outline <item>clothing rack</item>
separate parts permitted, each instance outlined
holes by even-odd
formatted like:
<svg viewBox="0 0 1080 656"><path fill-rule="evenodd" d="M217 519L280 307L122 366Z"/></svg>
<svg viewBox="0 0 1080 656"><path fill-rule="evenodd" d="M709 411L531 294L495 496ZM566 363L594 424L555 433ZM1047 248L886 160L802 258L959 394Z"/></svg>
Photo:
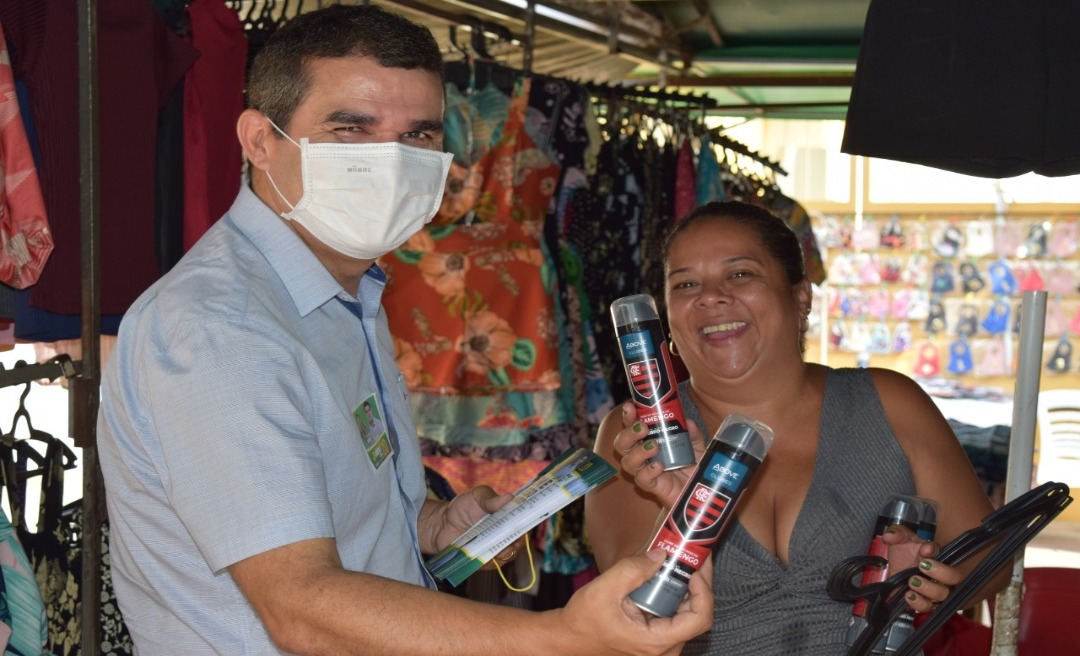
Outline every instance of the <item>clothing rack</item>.
<svg viewBox="0 0 1080 656"><path fill-rule="evenodd" d="M717 104L716 100L705 94L698 95L652 89L639 85L632 86L622 85L614 85L592 82L584 82L574 80L593 95L607 98L613 95L621 99L651 100L684 103L692 108L698 108L705 110L714 108Z"/></svg>
<svg viewBox="0 0 1080 656"><path fill-rule="evenodd" d="M775 172L782 175L788 175L788 172L781 167L778 163L763 155L755 151L750 150L748 146L727 136L722 134L722 128L717 128L710 131L709 135L714 144L718 145L726 149L746 156L769 168Z"/></svg>
<svg viewBox="0 0 1080 656"><path fill-rule="evenodd" d="M66 378L73 378L81 372L81 361L73 361L68 354L60 354L43 363L33 364L27 364L21 360L9 370L0 363L0 388L26 383L36 380L45 379L52 381L62 376Z"/></svg>

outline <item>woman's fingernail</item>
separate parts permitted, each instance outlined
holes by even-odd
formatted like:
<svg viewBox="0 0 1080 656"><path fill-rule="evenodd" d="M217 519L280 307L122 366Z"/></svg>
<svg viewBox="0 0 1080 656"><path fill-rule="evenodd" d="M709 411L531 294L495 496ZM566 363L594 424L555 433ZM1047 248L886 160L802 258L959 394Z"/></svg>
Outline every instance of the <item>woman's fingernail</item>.
<svg viewBox="0 0 1080 656"><path fill-rule="evenodd" d="M654 440L647 440L643 445L644 451L650 451L654 449L656 445Z"/></svg>
<svg viewBox="0 0 1080 656"><path fill-rule="evenodd" d="M890 526L886 528L885 533L888 534L893 534L897 532L895 528Z"/></svg>
<svg viewBox="0 0 1080 656"><path fill-rule="evenodd" d="M642 424L639 422L635 422L632 427L633 432L640 432L642 429Z"/></svg>
<svg viewBox="0 0 1080 656"><path fill-rule="evenodd" d="M908 601L909 601L913 602L917 600L917 595L914 593L910 593L907 597Z"/></svg>
<svg viewBox="0 0 1080 656"><path fill-rule="evenodd" d="M932 568L932 564L930 561L926 560L922 560L919 564L920 568L926 571L928 571Z"/></svg>
<svg viewBox="0 0 1080 656"><path fill-rule="evenodd" d="M920 578L916 577L912 577L910 581L911 586L916 588L920 588L923 584L923 582Z"/></svg>

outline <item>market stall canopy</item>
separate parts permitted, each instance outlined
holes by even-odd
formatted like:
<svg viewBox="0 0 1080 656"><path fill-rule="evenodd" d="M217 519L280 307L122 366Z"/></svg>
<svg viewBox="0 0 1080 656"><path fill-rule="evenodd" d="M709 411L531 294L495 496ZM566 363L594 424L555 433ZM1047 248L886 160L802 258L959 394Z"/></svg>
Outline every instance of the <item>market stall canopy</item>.
<svg viewBox="0 0 1080 656"><path fill-rule="evenodd" d="M384 0L411 18L429 26L449 54L487 55L507 65L562 78L610 84L659 86L692 94L705 94L713 100L715 114L788 118L844 119L869 0L670 0L648 1L604 0L589 2L566 0L538 0L530 5L527 0Z"/></svg>

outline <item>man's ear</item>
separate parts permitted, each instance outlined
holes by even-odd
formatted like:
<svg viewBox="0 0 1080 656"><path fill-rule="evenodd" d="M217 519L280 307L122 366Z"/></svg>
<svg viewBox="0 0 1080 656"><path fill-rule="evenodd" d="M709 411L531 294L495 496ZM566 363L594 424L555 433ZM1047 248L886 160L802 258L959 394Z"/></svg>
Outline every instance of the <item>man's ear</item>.
<svg viewBox="0 0 1080 656"><path fill-rule="evenodd" d="M274 129L271 125L269 119L260 111L248 108L241 113L237 123L237 135L245 156L252 167L264 171L269 168L273 153L277 145L278 140L273 133Z"/></svg>

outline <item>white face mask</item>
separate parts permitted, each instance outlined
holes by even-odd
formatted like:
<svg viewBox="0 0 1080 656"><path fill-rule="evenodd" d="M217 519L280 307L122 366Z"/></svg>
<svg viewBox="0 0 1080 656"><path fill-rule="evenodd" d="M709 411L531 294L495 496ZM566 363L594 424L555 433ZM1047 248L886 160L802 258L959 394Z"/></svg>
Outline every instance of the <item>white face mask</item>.
<svg viewBox="0 0 1080 656"><path fill-rule="evenodd" d="M285 199L267 171L271 185L291 211L282 213L283 218L298 222L320 241L344 255L365 260L373 260L397 248L435 216L439 208L453 155L404 145L396 142L357 144L329 143L311 143L304 137L298 144L271 122L274 128L301 150L303 194L295 206Z"/></svg>

